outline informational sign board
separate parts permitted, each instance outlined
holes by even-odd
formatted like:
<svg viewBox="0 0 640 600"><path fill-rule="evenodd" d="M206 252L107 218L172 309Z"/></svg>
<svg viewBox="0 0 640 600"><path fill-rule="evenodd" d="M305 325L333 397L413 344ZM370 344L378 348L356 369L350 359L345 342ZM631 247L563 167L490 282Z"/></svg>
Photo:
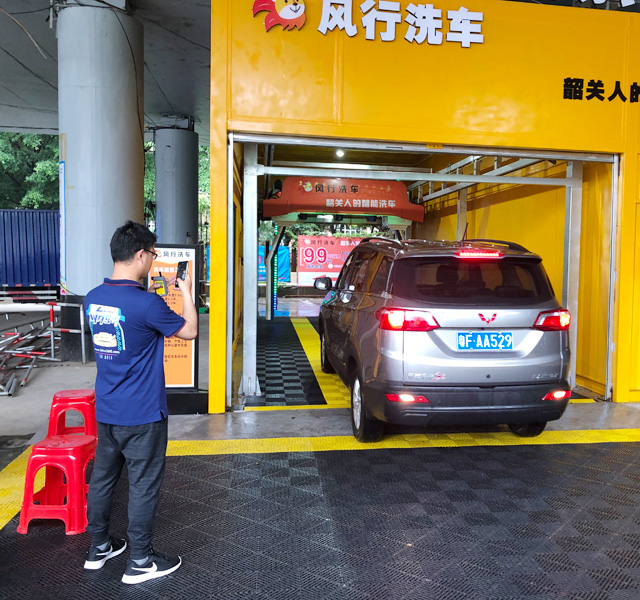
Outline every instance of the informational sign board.
<svg viewBox="0 0 640 600"><path fill-rule="evenodd" d="M165 339L164 348L164 364L166 388L177 388L193 390L197 390L198 386L197 374L198 370L198 338L191 340L183 340L174 336ZM198 280L197 247L190 245L180 246L176 245L156 244L155 248L158 256L153 262L149 275L148 285L152 284L152 277L164 276L167 280L176 275L179 262L186 261L188 265L188 272L192 281L191 293L194 304L198 295ZM183 300L182 293L173 285L167 285L167 295L162 298L172 310L182 316L183 310Z"/></svg>
<svg viewBox="0 0 640 600"><path fill-rule="evenodd" d="M346 259L355 246L359 244L362 238L318 236L309 236L299 235L298 240L298 286L313 286L314 280L319 277L328 276L335 282Z"/></svg>

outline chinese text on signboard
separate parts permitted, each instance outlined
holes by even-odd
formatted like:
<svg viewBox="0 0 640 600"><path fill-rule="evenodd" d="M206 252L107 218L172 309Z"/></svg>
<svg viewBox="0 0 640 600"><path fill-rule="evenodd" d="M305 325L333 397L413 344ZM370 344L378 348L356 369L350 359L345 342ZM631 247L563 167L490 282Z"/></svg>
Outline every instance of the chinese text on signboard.
<svg viewBox="0 0 640 600"><path fill-rule="evenodd" d="M406 7L404 20L407 24L404 37L406 41L420 44L441 45L443 41L458 43L467 48L473 43L483 43L484 37L482 31L483 12L471 12L463 6L456 10L447 10L448 31L444 31L443 11L432 4L410 4ZM396 30L403 19L400 2L380 0L366 0L358 6L363 15L360 20L365 31L366 40L376 40L377 25L379 28L379 40L388 42L396 40ZM323 5L322 16L318 29L323 35L337 27L351 37L355 36L358 31L353 14L353 0L324 0Z"/></svg>
<svg viewBox="0 0 640 600"><path fill-rule="evenodd" d="M640 98L640 87L636 81L631 84L623 87L620 81L616 81L614 85L605 86L605 83L601 80L590 79L587 83L585 88L585 80L582 78L572 78L568 77L564 79L563 98L567 100L597 100L601 102L608 100L610 103L616 99L623 102L638 103ZM611 87L613 87L613 91L611 93Z"/></svg>

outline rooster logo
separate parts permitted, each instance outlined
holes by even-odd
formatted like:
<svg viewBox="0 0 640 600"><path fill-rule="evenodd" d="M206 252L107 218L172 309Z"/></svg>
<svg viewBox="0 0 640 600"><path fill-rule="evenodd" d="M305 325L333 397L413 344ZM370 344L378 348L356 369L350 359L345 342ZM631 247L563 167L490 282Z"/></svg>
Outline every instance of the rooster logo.
<svg viewBox="0 0 640 600"><path fill-rule="evenodd" d="M274 25L281 25L284 30L301 29L305 22L305 7L304 0L255 0L253 6L253 14L254 16L263 11L267 11L268 13L265 19L265 28L268 32Z"/></svg>

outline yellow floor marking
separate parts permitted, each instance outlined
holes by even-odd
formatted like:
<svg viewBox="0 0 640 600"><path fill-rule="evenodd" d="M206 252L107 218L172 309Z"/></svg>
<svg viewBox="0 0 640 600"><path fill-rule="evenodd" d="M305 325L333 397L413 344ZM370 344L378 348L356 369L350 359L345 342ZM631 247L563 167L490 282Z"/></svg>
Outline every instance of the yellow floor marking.
<svg viewBox="0 0 640 600"><path fill-rule="evenodd" d="M496 446L587 444L619 442L640 442L640 429L613 429L609 430L548 431L535 438L521 438L507 431L462 433L410 434L386 435L381 442L362 444L352 436L298 437L258 439L214 440L202 441L170 441L167 454L171 456L301 452L419 448L440 447Z"/></svg>
<svg viewBox="0 0 640 600"><path fill-rule="evenodd" d="M308 319L304 318L290 318L295 329L327 404L327 408L346 408L350 407L350 392L337 375L324 374L321 369L320 352L320 343L318 333Z"/></svg>
<svg viewBox="0 0 640 600"><path fill-rule="evenodd" d="M387 435L379 443L365 444L358 442L351 436L271 438L265 439L204 440L196 441L168 441L167 456L191 456L333 451L451 447L584 444L640 442L640 429L611 429L607 430L562 431L547 431L534 438L520 438L507 431L492 432L413 434ZM31 449L30 447L0 472L0 531L19 512L22 502L26 469ZM44 485L44 472L42 468L36 477L36 490Z"/></svg>
<svg viewBox="0 0 640 600"><path fill-rule="evenodd" d="M31 453L31 447L29 447L0 472L0 530L19 512L21 507L23 498L25 478L28 459ZM44 469L41 469L36 475L34 490L38 490L42 488L44 484Z"/></svg>
<svg viewBox="0 0 640 600"><path fill-rule="evenodd" d="M581 403L587 404L596 402L596 400L588 398L580 399L575 398L577 399L570 399L570 403L576 404Z"/></svg>

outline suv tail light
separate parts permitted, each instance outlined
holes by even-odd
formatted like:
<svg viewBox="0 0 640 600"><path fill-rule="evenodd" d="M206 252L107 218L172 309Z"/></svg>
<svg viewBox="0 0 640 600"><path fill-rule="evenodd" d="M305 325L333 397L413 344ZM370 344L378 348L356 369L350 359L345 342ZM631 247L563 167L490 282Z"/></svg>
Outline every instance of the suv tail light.
<svg viewBox="0 0 640 600"><path fill-rule="evenodd" d="M377 311L377 316L380 322L380 329L395 331L429 331L438 328L439 324L433 315L429 311L407 310L384 308Z"/></svg>
<svg viewBox="0 0 640 600"><path fill-rule="evenodd" d="M559 331L568 329L571 321L571 316L568 310L564 309L559 310L545 311L539 314L533 326L534 329L545 331Z"/></svg>
<svg viewBox="0 0 640 600"><path fill-rule="evenodd" d="M571 397L571 390L559 390L554 392L550 392L543 397L543 400L561 400L566 399Z"/></svg>
<svg viewBox="0 0 640 600"><path fill-rule="evenodd" d="M386 394L386 398L390 401L394 402L413 403L430 403L426 397L422 396L415 396L411 394L405 393L398 394Z"/></svg>
<svg viewBox="0 0 640 600"><path fill-rule="evenodd" d="M490 258L500 258L503 256L501 252L497 251L493 251L469 250L460 250L455 254L459 258L481 259Z"/></svg>

